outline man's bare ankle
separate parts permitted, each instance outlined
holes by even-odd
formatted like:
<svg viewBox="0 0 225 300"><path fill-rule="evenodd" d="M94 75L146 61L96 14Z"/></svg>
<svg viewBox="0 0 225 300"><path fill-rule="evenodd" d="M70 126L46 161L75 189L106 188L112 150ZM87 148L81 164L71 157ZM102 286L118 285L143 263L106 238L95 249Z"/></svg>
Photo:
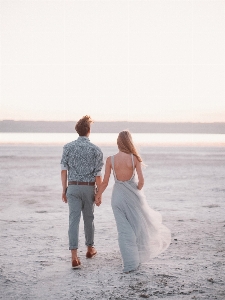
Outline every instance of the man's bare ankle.
<svg viewBox="0 0 225 300"><path fill-rule="evenodd" d="M96 251L94 247L92 246L88 246L87 249L87 251L91 253Z"/></svg>
<svg viewBox="0 0 225 300"><path fill-rule="evenodd" d="M72 251L71 249L71 259L74 260L78 259L77 254L77 249L73 249Z"/></svg>

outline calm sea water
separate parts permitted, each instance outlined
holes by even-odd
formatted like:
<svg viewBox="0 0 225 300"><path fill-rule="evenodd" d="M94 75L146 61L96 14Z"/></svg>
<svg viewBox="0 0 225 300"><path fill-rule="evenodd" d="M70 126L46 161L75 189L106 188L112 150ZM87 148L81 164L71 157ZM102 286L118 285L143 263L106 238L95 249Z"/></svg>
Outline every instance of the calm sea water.
<svg viewBox="0 0 225 300"><path fill-rule="evenodd" d="M212 146L221 147L225 146L225 134L174 134L176 133L168 134L161 134L157 133L153 134L147 133L136 133L132 134L134 142L139 145L148 146ZM74 133L0 133L0 144L30 144L61 145L69 142L76 139L78 135ZM116 133L92 133L90 136L90 141L99 145L116 145L116 142L118 134Z"/></svg>

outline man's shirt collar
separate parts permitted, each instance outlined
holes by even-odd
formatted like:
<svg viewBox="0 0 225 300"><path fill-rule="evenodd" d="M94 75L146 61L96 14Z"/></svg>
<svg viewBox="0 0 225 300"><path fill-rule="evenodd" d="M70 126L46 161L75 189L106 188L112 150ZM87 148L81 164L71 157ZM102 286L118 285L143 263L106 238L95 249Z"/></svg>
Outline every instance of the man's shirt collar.
<svg viewBox="0 0 225 300"><path fill-rule="evenodd" d="M88 137L86 136L79 136L77 140L82 141L90 141Z"/></svg>

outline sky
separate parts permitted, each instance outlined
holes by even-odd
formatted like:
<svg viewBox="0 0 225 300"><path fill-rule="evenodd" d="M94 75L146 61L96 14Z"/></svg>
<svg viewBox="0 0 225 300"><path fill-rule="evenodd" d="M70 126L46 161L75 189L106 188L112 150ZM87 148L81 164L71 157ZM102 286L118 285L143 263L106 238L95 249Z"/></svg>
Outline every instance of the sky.
<svg viewBox="0 0 225 300"><path fill-rule="evenodd" d="M105 121L185 122L225 122L225 1L209 0L63 0L0 0L1 20L1 64L0 119L60 121L77 120L88 113L94 120Z"/></svg>

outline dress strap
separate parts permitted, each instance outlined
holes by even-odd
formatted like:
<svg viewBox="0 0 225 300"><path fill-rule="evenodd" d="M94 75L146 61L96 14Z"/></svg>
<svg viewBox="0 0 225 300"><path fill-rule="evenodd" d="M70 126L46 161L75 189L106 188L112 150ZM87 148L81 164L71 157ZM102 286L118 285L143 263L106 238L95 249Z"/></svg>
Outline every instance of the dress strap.
<svg viewBox="0 0 225 300"><path fill-rule="evenodd" d="M111 162L114 176L116 180L117 180L117 179L114 167L114 156L111 156Z"/></svg>
<svg viewBox="0 0 225 300"><path fill-rule="evenodd" d="M134 165L134 161L133 154L131 154L132 164L133 168L133 172L135 168Z"/></svg>

